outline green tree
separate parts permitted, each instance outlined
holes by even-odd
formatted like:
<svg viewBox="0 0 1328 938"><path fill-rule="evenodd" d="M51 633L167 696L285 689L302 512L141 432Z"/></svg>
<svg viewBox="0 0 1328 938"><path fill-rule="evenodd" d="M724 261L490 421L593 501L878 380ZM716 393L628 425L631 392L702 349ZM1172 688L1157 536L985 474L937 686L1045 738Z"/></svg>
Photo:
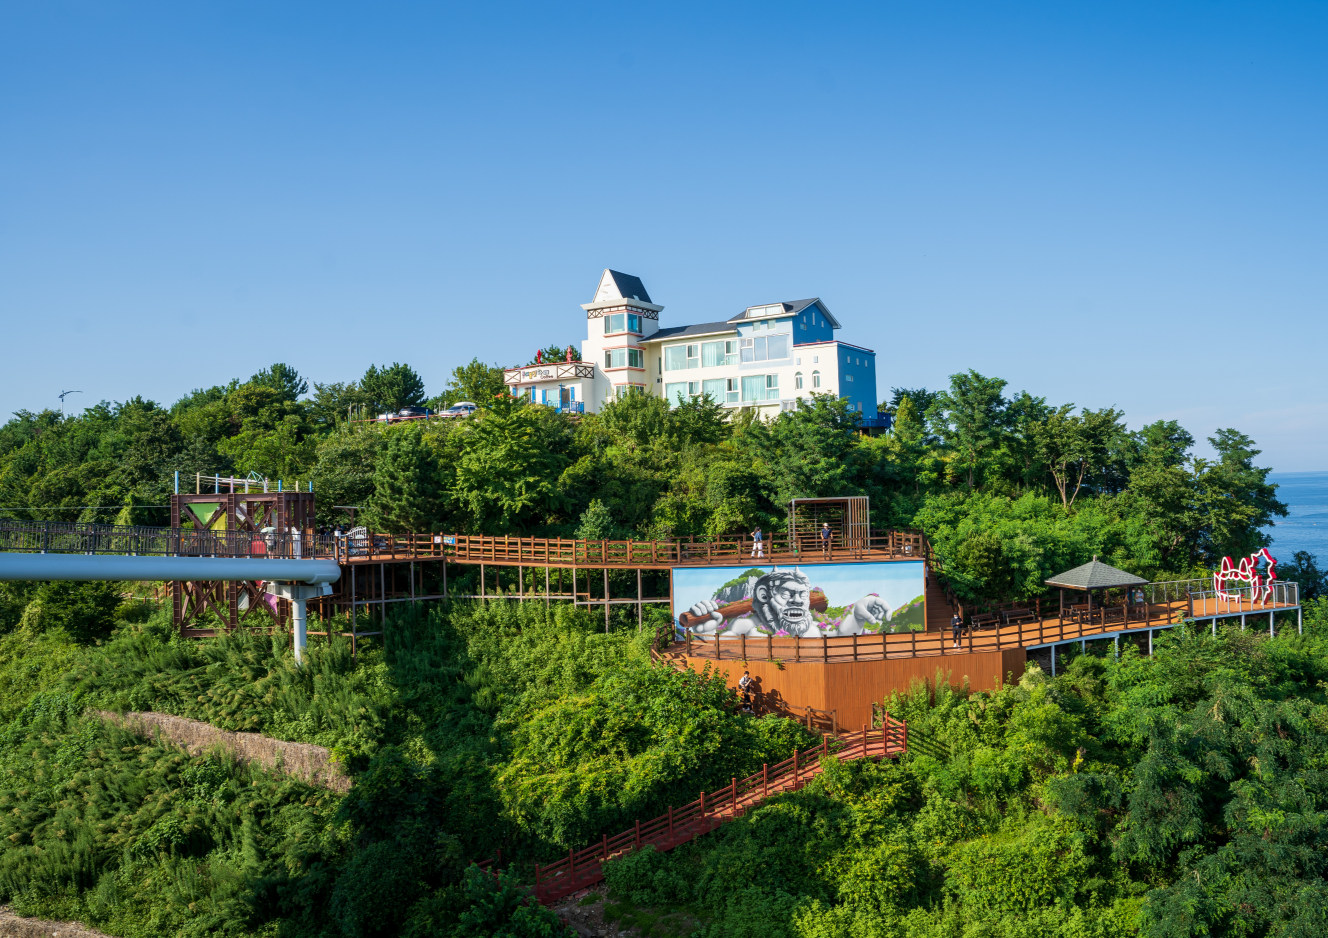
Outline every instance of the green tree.
<svg viewBox="0 0 1328 938"><path fill-rule="evenodd" d="M1114 443L1124 432L1121 413L1113 409L1096 411L1084 410L1078 416L1072 413L1074 405L1066 404L1046 414L1033 425L1033 437L1038 458L1052 477L1065 508L1072 506L1081 489L1105 468Z"/></svg>
<svg viewBox="0 0 1328 938"><path fill-rule="evenodd" d="M499 396L510 396L505 384L503 368L483 363L475 357L468 364L455 368L443 393L432 399L431 406L440 410L459 401L469 401L486 408Z"/></svg>
<svg viewBox="0 0 1328 938"><path fill-rule="evenodd" d="M951 376L949 390L938 392L928 412L928 418L943 446L949 451L956 474L965 480L967 488L973 489L983 477L1000 445L1009 425L1007 403L1002 393L1006 385L1005 380L985 377L973 370Z"/></svg>
<svg viewBox="0 0 1328 938"><path fill-rule="evenodd" d="M281 400L291 402L295 401L308 391L308 382L292 367L284 363L278 362L252 376L247 383L270 388L278 393Z"/></svg>
<svg viewBox="0 0 1328 938"><path fill-rule="evenodd" d="M423 380L409 365L394 362L391 366L370 366L358 383L360 391L373 416L383 413L395 413L403 408L424 406L426 398Z"/></svg>
<svg viewBox="0 0 1328 938"><path fill-rule="evenodd" d="M425 533L439 529L444 506L445 480L437 457L426 442L422 428L418 424L388 429L386 444L373 474L373 493L369 500L366 522L372 529L392 533Z"/></svg>
<svg viewBox="0 0 1328 938"><path fill-rule="evenodd" d="M469 515L470 530L491 533L526 531L551 522L567 501L559 485L560 476L569 461L566 451L570 438L565 419L546 408L532 406L504 394L493 400L490 409L475 420L468 421L459 433L460 453L456 468L455 496L458 503Z"/></svg>

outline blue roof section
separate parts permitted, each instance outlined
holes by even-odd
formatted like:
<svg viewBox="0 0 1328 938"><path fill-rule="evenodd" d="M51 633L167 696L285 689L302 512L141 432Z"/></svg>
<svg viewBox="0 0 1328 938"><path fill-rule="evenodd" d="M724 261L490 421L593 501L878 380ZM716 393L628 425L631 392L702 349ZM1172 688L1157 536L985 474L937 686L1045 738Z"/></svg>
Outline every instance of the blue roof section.
<svg viewBox="0 0 1328 938"><path fill-rule="evenodd" d="M697 335L716 334L736 334L736 327L729 322L721 321L717 322L704 323L661 329L643 338L642 342L651 342L688 337Z"/></svg>
<svg viewBox="0 0 1328 938"><path fill-rule="evenodd" d="M654 305L640 278L635 276L608 269L607 271L622 297L626 299L635 299Z"/></svg>
<svg viewBox="0 0 1328 938"><path fill-rule="evenodd" d="M763 316L758 318L776 318L795 315L802 312L814 304L831 324L833 328L841 328L840 324L828 310L819 297L801 299L769 304L757 304L755 305L783 306L783 312L770 316ZM749 307L730 319L729 322L738 322L747 320L747 310L754 307Z"/></svg>

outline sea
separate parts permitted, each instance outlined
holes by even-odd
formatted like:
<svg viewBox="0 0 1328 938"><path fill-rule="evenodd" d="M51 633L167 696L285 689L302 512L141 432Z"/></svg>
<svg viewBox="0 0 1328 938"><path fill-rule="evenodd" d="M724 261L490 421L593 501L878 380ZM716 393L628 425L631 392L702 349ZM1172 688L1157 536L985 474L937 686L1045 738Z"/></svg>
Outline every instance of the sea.
<svg viewBox="0 0 1328 938"><path fill-rule="evenodd" d="M1273 539L1272 554L1289 562L1296 551L1307 551L1316 557L1319 567L1328 566L1328 471L1307 472L1271 472L1268 479L1278 485L1277 497L1288 506L1289 514L1287 518L1279 518L1269 531Z"/></svg>

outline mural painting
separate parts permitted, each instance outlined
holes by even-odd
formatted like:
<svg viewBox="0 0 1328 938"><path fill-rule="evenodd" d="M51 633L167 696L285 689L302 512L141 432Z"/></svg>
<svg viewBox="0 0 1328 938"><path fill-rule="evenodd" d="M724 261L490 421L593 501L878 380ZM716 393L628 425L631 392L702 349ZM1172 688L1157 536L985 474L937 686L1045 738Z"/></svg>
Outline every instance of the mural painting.
<svg viewBox="0 0 1328 938"><path fill-rule="evenodd" d="M733 638L743 635L809 638L870 633L916 631L925 630L925 569L921 561L873 563L699 568L673 568L673 612L678 625L698 636Z"/></svg>

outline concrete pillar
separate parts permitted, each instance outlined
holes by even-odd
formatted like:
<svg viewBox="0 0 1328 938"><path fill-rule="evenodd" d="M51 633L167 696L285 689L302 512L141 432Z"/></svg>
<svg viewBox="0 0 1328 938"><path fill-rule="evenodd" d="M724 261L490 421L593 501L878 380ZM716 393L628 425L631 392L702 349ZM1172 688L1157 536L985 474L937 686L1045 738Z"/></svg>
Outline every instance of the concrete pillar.
<svg viewBox="0 0 1328 938"><path fill-rule="evenodd" d="M294 658L297 666L302 665L307 642L306 600L302 598L291 599L292 614L294 637Z"/></svg>

